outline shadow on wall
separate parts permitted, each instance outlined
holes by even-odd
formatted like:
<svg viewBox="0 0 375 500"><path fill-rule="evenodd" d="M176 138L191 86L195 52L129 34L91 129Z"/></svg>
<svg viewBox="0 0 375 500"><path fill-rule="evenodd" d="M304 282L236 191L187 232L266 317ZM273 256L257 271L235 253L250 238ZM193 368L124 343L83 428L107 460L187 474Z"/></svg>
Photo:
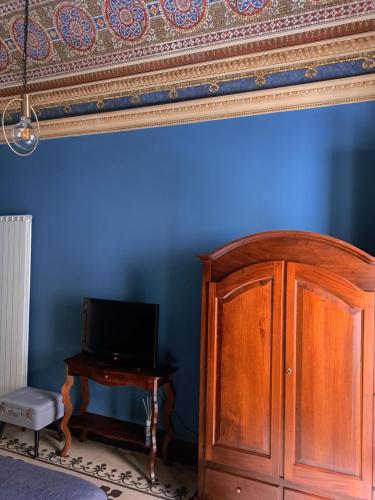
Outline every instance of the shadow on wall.
<svg viewBox="0 0 375 500"><path fill-rule="evenodd" d="M375 145L374 147L357 151L354 158L353 195L353 220L352 224L353 228L353 243L369 253L375 256L375 197L374 193L375 185Z"/></svg>
<svg viewBox="0 0 375 500"><path fill-rule="evenodd" d="M371 133L372 129L370 125L364 130L358 131L358 135L353 139L353 143L359 145L355 147L348 146L334 149L331 158L331 209L330 234L350 243L375 256L375 197L374 193L375 185L375 145Z"/></svg>
<svg viewBox="0 0 375 500"><path fill-rule="evenodd" d="M185 249L172 255L164 253L149 255L149 250L135 260L126 268L124 263L124 278L117 281L119 287L109 288L99 283L87 283L78 290L74 290L74 295L62 294L55 298L51 313L51 343L49 347L48 366L40 365L30 373L32 383L43 378L43 373L48 373L52 380L56 382L55 390L59 391L64 379L64 368L63 359L80 352L83 325L82 306L84 296L137 302L160 303L158 351L158 359L161 364L170 364L179 368L174 377L174 384L176 392L176 409L182 420L173 422L178 431L185 431L186 439L194 440L194 431L197 425L198 413L200 313L201 264L194 254L193 245L191 249ZM89 411L137 422L144 421L144 412L142 400L147 394L140 389L104 388L90 381L91 404ZM78 376L71 393L72 399L76 410L80 402ZM160 391L160 417L163 405L162 391Z"/></svg>

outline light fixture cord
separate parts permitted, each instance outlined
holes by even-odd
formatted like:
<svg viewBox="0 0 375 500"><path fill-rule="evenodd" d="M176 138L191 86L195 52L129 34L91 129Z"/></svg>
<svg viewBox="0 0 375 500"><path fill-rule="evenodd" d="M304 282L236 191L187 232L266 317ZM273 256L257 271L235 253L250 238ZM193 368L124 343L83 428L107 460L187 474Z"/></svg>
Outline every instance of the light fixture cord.
<svg viewBox="0 0 375 500"><path fill-rule="evenodd" d="M27 53L28 35L29 13L29 0L25 0L24 23L24 40L23 61L23 74L22 78L23 82L23 94L27 94Z"/></svg>

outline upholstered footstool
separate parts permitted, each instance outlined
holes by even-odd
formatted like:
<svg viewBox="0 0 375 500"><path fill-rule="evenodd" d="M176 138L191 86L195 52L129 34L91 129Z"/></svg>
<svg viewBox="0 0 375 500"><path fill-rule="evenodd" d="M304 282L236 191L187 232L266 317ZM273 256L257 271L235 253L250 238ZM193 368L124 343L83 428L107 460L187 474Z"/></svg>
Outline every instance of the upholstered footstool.
<svg viewBox="0 0 375 500"><path fill-rule="evenodd" d="M58 426L59 439L62 440L62 436L59 423L64 414L64 408L61 394L31 387L24 387L0 397L0 440L2 437L6 423L8 423L35 431L35 448L34 457L38 458L39 438L39 431L50 424L56 422Z"/></svg>

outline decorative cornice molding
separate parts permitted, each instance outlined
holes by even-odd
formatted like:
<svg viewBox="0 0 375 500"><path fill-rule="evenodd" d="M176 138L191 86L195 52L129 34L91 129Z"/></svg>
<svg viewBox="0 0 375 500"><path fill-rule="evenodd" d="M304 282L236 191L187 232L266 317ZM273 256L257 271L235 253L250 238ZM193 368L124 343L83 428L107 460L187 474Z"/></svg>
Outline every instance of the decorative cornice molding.
<svg viewBox="0 0 375 500"><path fill-rule="evenodd" d="M319 65L346 61L357 57L370 58L375 48L375 32L371 32L347 37L290 48L286 48L211 62L207 62L188 66L115 79L41 92L33 93L32 98L34 107L41 108L98 100L105 98L136 94L143 91L167 90L171 91L178 87L197 85L204 83L214 83L218 80L240 78L252 76L258 77L280 71L291 71L296 69L313 67ZM9 98L3 96L0 100L0 107L4 107Z"/></svg>
<svg viewBox="0 0 375 500"><path fill-rule="evenodd" d="M249 92L241 94L206 98L188 102L168 104L135 109L45 121L40 123L42 139L61 137L147 128L237 117L268 113L365 101L375 99L375 75L360 76L293 86L275 89Z"/></svg>

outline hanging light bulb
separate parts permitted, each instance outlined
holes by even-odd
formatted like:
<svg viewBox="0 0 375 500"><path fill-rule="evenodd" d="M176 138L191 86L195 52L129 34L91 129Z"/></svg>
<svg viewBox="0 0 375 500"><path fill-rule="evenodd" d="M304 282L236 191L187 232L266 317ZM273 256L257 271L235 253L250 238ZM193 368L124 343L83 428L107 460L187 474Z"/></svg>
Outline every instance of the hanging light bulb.
<svg viewBox="0 0 375 500"><path fill-rule="evenodd" d="M35 110L29 103L29 98L28 94L24 94L22 98L15 98L8 102L4 110L2 118L2 126L5 139L11 150L16 154L20 156L29 156L37 147L39 140L39 124ZM21 117L18 123L9 127L5 127L5 118L7 110L12 103L19 102L21 103ZM31 119L31 111L35 119L35 125Z"/></svg>
<svg viewBox="0 0 375 500"><path fill-rule="evenodd" d="M39 129L34 127L31 121L31 111L29 101L29 95L24 93L22 100L21 112L21 116L20 120L14 127L11 134L14 145L21 150L30 153L34 151L38 143L39 139Z"/></svg>
<svg viewBox="0 0 375 500"><path fill-rule="evenodd" d="M13 152L21 156L29 156L36 148L39 141L39 122L35 111L30 104L28 92L26 92L27 86L27 50L28 28L29 6L29 0L25 0L24 32L23 68L23 91L22 98L16 98L9 101L4 110L2 118L2 126L4 135L7 143ZM9 105L16 101L21 101L21 114L20 121L16 124L7 128L11 130L8 138L5 126L5 115ZM36 122L36 126L32 124L31 110Z"/></svg>

